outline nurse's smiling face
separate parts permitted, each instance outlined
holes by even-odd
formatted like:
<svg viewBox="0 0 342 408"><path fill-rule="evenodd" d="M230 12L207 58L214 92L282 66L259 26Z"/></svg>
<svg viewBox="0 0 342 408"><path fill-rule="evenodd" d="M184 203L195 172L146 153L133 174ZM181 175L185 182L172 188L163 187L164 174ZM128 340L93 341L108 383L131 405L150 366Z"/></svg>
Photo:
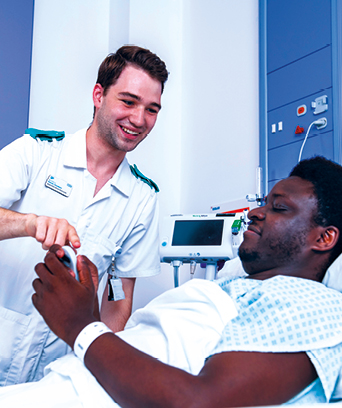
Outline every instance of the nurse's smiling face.
<svg viewBox="0 0 342 408"><path fill-rule="evenodd" d="M273 273L274 269L281 268L283 272L294 263L301 263L302 255L309 252L308 238L315 225L313 220L317 210L317 202L312 183L297 177L290 177L277 183L273 188L267 198L266 206L256 208L250 211L248 216L251 222L247 230L244 234L244 240L239 249L239 255L246 272L251 275L266 271Z"/></svg>
<svg viewBox="0 0 342 408"><path fill-rule="evenodd" d="M122 72L116 83L109 88L105 94L101 85L96 83L93 95L94 103L96 110L94 121L96 125L98 135L103 141L116 150L123 152L127 152L132 150L147 136L154 126L157 119L157 115L161 108L161 83L157 80L152 78L144 71L132 65L127 65Z"/></svg>

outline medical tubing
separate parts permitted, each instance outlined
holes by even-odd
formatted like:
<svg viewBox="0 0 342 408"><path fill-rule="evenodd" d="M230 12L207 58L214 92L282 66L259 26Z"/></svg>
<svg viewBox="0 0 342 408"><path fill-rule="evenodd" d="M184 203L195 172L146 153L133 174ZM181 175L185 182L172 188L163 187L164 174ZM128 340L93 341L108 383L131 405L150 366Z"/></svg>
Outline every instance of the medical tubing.
<svg viewBox="0 0 342 408"><path fill-rule="evenodd" d="M305 137L300 150L298 161L298 164L301 160L301 158L305 143L306 143L307 138L312 126L315 124L315 121L311 123L308 129Z"/></svg>
<svg viewBox="0 0 342 408"><path fill-rule="evenodd" d="M182 265L182 261L178 260L174 260L171 262L171 266L173 266L174 272L174 287L178 287L179 285L179 267Z"/></svg>
<svg viewBox="0 0 342 408"><path fill-rule="evenodd" d="M179 285L179 266L175 265L173 266L174 270L174 287L178 287Z"/></svg>
<svg viewBox="0 0 342 408"><path fill-rule="evenodd" d="M192 260L190 262L190 279L193 279L195 271L197 265L196 261Z"/></svg>
<svg viewBox="0 0 342 408"><path fill-rule="evenodd" d="M98 321L91 323L84 328L78 335L75 341L74 346L74 354L84 363L84 357L89 347L97 338L103 334L108 333L113 333L104 323Z"/></svg>
<svg viewBox="0 0 342 408"><path fill-rule="evenodd" d="M303 142L300 151L298 160L298 164L301 160L301 158L305 143L306 143L308 135L313 125L316 125L316 127L320 126L320 128L326 126L327 121L326 118L321 118L314 121L310 124ZM324 124L325 126L323 126Z"/></svg>

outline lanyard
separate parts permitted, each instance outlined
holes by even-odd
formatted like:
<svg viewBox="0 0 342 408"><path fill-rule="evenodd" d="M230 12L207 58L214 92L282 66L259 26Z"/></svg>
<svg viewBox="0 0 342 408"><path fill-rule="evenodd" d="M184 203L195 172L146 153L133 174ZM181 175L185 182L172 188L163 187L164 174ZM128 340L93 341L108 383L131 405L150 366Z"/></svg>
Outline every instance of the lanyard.
<svg viewBox="0 0 342 408"><path fill-rule="evenodd" d="M111 268L110 272L108 269L108 301L116 301L125 299L125 294L122 287L122 280L118 277L117 276L115 270L115 258L116 257L112 256Z"/></svg>

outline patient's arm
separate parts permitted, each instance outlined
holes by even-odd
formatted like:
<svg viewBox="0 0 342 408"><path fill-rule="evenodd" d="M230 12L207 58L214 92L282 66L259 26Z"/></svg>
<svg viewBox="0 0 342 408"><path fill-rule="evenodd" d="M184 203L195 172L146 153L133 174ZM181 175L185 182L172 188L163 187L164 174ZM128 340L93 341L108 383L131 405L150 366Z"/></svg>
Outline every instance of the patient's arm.
<svg viewBox="0 0 342 408"><path fill-rule="evenodd" d="M212 356L197 377L162 363L130 346L114 334L106 333L95 340L90 346L85 356L85 364L112 398L123 407L137 406L142 407L183 407L219 407L278 404L288 401L313 381L317 376L313 366L305 353L285 353L227 352ZM78 266L81 283L73 279L53 254L48 252L44 264L37 265L36 270L39 277L33 284L36 291L32 298L34 304L52 330L72 347L77 336L84 327L97 319L93 315L95 292L91 277L91 269L94 265L85 257L78 257Z"/></svg>
<svg viewBox="0 0 342 408"><path fill-rule="evenodd" d="M313 381L317 376L313 366L305 353L274 354L270 353L242 352L226 352L211 357L197 376L191 375L183 371L164 364L145 354L133 348L116 336L108 333L95 340L88 350L85 357L85 364L112 398L123 407L191 407L232 407L281 404L292 398Z"/></svg>
<svg viewBox="0 0 342 408"><path fill-rule="evenodd" d="M75 248L80 248L80 240L74 227L69 224L67 221L68 220L44 216L38 216L34 214L23 214L0 207L0 240L21 237L31 236L41 243L44 249L49 249L54 244L58 244L62 246L66 244L70 244Z"/></svg>

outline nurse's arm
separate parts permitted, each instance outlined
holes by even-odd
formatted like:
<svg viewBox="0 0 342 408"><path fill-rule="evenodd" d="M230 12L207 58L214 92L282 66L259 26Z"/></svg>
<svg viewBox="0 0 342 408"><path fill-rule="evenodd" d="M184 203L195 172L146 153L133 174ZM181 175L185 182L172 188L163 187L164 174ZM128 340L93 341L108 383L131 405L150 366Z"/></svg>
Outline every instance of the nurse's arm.
<svg viewBox="0 0 342 408"><path fill-rule="evenodd" d="M101 310L101 321L105 323L113 332L117 332L123 330L126 323L132 312L132 307L133 295L135 283L135 278L121 278L123 290L125 294L125 299L116 301L108 301L108 281L104 291L102 299Z"/></svg>
<svg viewBox="0 0 342 408"><path fill-rule="evenodd" d="M31 236L32 237L42 244L43 249L49 249L54 244L64 245L69 244L76 249L80 247L80 240L74 227L69 224L65 219L43 216L38 216L34 214L23 214L0 207L0 240L14 238Z"/></svg>

